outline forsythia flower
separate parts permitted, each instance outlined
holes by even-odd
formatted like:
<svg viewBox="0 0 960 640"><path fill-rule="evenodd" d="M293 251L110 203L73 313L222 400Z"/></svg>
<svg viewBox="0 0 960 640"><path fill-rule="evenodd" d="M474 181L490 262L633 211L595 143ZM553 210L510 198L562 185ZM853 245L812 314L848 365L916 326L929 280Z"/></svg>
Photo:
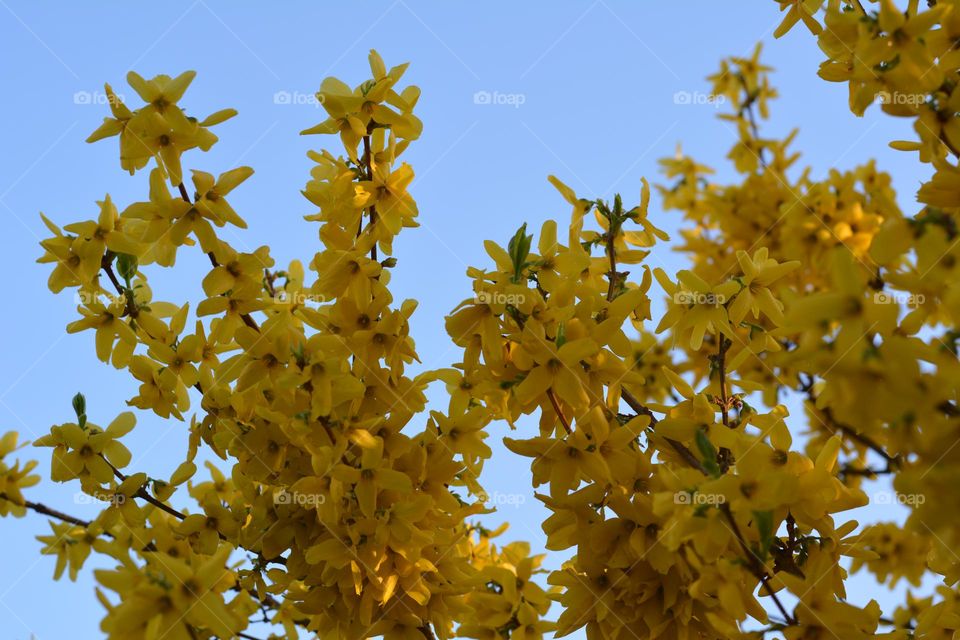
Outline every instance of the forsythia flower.
<svg viewBox="0 0 960 640"><path fill-rule="evenodd" d="M111 114L89 140L119 136L121 166L131 172L150 167L148 199L119 209L107 195L96 219L59 226L43 217L51 236L40 242L52 292L73 289L81 304L68 333L92 330L97 358L131 374L139 386L127 404L182 426L187 446L183 460L157 478L135 469L123 438L135 425L133 413L121 413L105 430L89 422L83 394L73 397L76 420L55 426L34 445L52 447L51 478L78 484L99 512L90 522L25 499L36 463L8 463L17 435L0 438L0 515L37 511L52 518L41 552L56 557L55 575L75 578L93 551L112 567L95 571L105 615L100 628L113 640L245 638L253 615L290 638L539 640L584 629L589 639L753 639L776 631L785 638L947 638L960 624L957 427L960 341L959 54L960 0L921 3L777 0L785 14L775 36L802 21L826 53L820 76L848 84L850 108L859 115L877 99L886 114L911 118L919 140L898 143L933 170L916 195L923 208L911 218L900 211L890 177L870 162L850 170L798 168L792 140L760 137L776 93L759 53L727 59L708 80L737 136L728 155L738 178L721 185L712 169L680 153L661 162L668 184L656 186L666 209L683 212L677 249L691 259L674 277L647 263L669 238L641 178L638 204L583 198L554 176L549 177L571 215L564 230L554 219L485 246L489 264L467 269L472 289L444 321L459 361L441 370L421 370L411 328L416 301L396 301L390 291L395 237L418 224L413 169L402 156L421 133L418 87L400 87L407 65L388 68L376 52L369 53L370 78L354 86L326 77L317 95L328 117L302 133L338 135L342 152L314 151L305 194L320 244L311 259L276 263L269 246L240 251L217 234L227 225L247 227L227 198L254 170L242 166L217 174L190 168L188 152L217 142L208 128L235 115L229 108L198 121L180 106L195 73L127 78L145 105L128 109L107 85ZM526 542L492 543L507 527L490 531L470 519L495 512L483 487L483 469L502 421L517 431L503 442L511 453L530 459L530 479L545 510L545 548L565 555L548 571ZM175 265L180 248L198 246L210 268L198 275L202 298L196 306L154 298L149 271ZM906 606L883 615L876 601L846 593L849 574L864 571L891 587L904 578L916 588L932 574L942 579L934 594L908 594ZM870 503L870 482L891 475L890 494L907 512L905 524L860 524L837 515ZM449 400L428 408L428 386L439 381ZM655 279L668 296L663 312L649 293Z"/></svg>

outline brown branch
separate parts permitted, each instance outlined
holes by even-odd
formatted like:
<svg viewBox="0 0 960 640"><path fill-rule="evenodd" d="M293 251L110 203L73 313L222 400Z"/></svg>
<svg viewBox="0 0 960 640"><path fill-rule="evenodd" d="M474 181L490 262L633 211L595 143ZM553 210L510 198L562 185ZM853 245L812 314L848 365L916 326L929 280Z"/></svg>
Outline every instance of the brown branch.
<svg viewBox="0 0 960 640"><path fill-rule="evenodd" d="M726 387L726 364L725 355L731 343L720 333L719 337L718 353L716 358L719 380L719 403L721 408L722 422L726 427L730 428L728 409Z"/></svg>
<svg viewBox="0 0 960 640"><path fill-rule="evenodd" d="M185 519L186 515L167 505L150 494L141 485L133 497L138 497L142 499L167 513L181 520ZM111 463L101 454L101 458L108 464L113 471L114 475L122 482L126 480L128 476L123 473Z"/></svg>
<svg viewBox="0 0 960 640"><path fill-rule="evenodd" d="M247 326L259 332L259 326L253 318L248 314L244 313L239 315ZM182 182L177 185L182 199L188 203L193 204L183 183ZM220 265L212 251L207 254L214 269Z"/></svg>
<svg viewBox="0 0 960 640"><path fill-rule="evenodd" d="M826 420L820 420L826 426L842 433L851 439L880 455L886 462L888 468L899 469L901 462L900 455L891 455L878 443L868 436L860 433L854 428L839 421L835 417L830 407L816 408L816 397L814 393L814 376L810 374L805 382L801 376L798 390L806 395L813 411L821 413Z"/></svg>
<svg viewBox="0 0 960 640"><path fill-rule="evenodd" d="M830 427L865 447L875 452L886 461L888 468L897 469L900 467L901 461L900 457L889 454L881 445L868 436L860 433L853 427L845 424L836 419L832 411L829 407L818 409L815 405L815 398L812 394L812 389L808 394L808 399L813 405L814 411L819 411L824 417L826 426Z"/></svg>
<svg viewBox="0 0 960 640"><path fill-rule="evenodd" d="M664 439L688 465L698 470L705 475L707 475L707 471L700 460L682 443L674 439L665 437ZM655 426L658 420L651 410L638 401L635 396L625 388L621 388L621 397L636 413L648 416L651 421L651 426Z"/></svg>
<svg viewBox="0 0 960 640"><path fill-rule="evenodd" d="M770 577L765 568L746 543L728 505L725 503L721 506L721 510L730 524L731 529L748 558L752 570L757 578L763 585L786 620L793 624L793 619L786 612L785 608L768 582ZM707 471L702 462L682 443L670 438L664 438L671 447L693 468L698 469L703 475L708 475ZM652 424L656 424L656 419L648 408L643 405L627 390L623 388L621 395L625 402L637 413L649 416Z"/></svg>
<svg viewBox="0 0 960 640"><path fill-rule="evenodd" d="M882 469L877 469L868 467L864 468L854 467L850 465L844 465L839 471L839 475L844 476L862 476L869 479L873 479L880 475L892 474L896 472L896 469L890 466Z"/></svg>
<svg viewBox="0 0 960 640"><path fill-rule="evenodd" d="M786 620L794 624L792 617L787 614L784 606L775 593L769 583L770 576L754 552L750 550L743 537L728 505L726 503L721 506L721 510L730 524L731 529L752 565L751 569L757 578L765 588ZM682 443L670 438L664 438L689 466L698 470L704 475L708 475L707 471L702 462ZM622 389L621 395L625 402L637 413L649 416L652 424L656 424L656 419L649 408L640 403L628 390Z"/></svg>
<svg viewBox="0 0 960 640"><path fill-rule="evenodd" d="M613 300L615 289L615 284L618 279L616 268L615 238L612 227L612 222L608 221L609 227L608 227L606 247L609 261L608 288L606 298L608 302Z"/></svg>
<svg viewBox="0 0 960 640"><path fill-rule="evenodd" d="M187 516L183 513L173 508L151 495L141 486L132 497L140 498L180 520L184 520ZM126 480L128 476L120 471L101 454L101 456L113 471L114 475L122 482ZM257 553L258 558L268 563L286 564L286 559L282 557L268 559ZM224 541L231 542L221 533L218 529L218 537Z"/></svg>
<svg viewBox="0 0 960 640"><path fill-rule="evenodd" d="M726 353L732 343L721 334L718 334L718 352L715 360L719 379L719 393L718 404L720 405L722 422L725 427L731 428L729 417L729 410L726 386ZM722 472L726 472L733 463L733 454L731 450L725 447L721 447L717 454L717 461Z"/></svg>
<svg viewBox="0 0 960 640"><path fill-rule="evenodd" d="M955 145L951 143L951 142L945 134L941 128L939 139L955 157L960 158L960 152Z"/></svg>
<svg viewBox="0 0 960 640"><path fill-rule="evenodd" d="M363 137L364 157L363 161L367 179L373 181L373 170L370 137L369 133ZM367 227L367 231L370 231L377 221L377 213L375 205L371 205L369 208L370 223ZM377 261L377 244L375 239L370 251L370 259ZM361 227L362 225L362 215L361 217Z"/></svg>
<svg viewBox="0 0 960 640"><path fill-rule="evenodd" d="M135 298L132 290L127 288L120 283L113 269L112 264L115 254L108 250L101 259L101 268L106 274L115 288L118 294L124 297L126 310L125 314L132 318L136 318L139 310L136 304Z"/></svg>
<svg viewBox="0 0 960 640"><path fill-rule="evenodd" d="M788 612L769 583L771 577L759 557L747 544L728 504L723 502L720 508L741 548L746 555L751 566L751 571L764 587L785 620L790 625L795 625L796 621Z"/></svg>
<svg viewBox="0 0 960 640"><path fill-rule="evenodd" d="M21 502L15 501L4 493L0 491L0 500L5 500L14 505L29 509L39 514L54 518L75 525L85 527L89 527L92 523L51 508L43 504L25 500Z"/></svg>
<svg viewBox="0 0 960 640"><path fill-rule="evenodd" d="M113 284L119 294L125 296L127 305L127 315L131 317L136 317L138 311L136 307L132 291L128 294L117 278L113 270L112 265L114 254L108 251L103 257L101 261L101 267ZM205 392L198 381L193 386L202 394ZM144 329L145 333L150 334Z"/></svg>
<svg viewBox="0 0 960 640"><path fill-rule="evenodd" d="M608 229L607 245L607 251L609 259L610 273L608 281L607 301L613 300L615 282L617 278L616 266L615 239L611 229ZM706 475L707 471L700 460L682 443L672 438L664 438L667 442L686 463ZM655 426L658 420L651 410L640 402L627 388L621 387L620 393L623 400L639 415L645 415L649 417L651 426Z"/></svg>
<svg viewBox="0 0 960 640"><path fill-rule="evenodd" d="M746 99L740 107L737 113L737 116L746 120L750 129L750 135L756 142L760 143L759 128L753 107L759 95L759 90L751 92L747 84L746 79L742 73L738 73L737 76L741 85L746 93ZM765 168L768 167L765 156L765 149L763 145L758 145L758 152L753 154L756 156L761 167ZM748 150L752 151L748 145Z"/></svg>
<svg viewBox="0 0 960 640"><path fill-rule="evenodd" d="M568 435L572 434L572 429L570 424L565 417L558 400L552 388L548 388L546 393L564 429Z"/></svg>

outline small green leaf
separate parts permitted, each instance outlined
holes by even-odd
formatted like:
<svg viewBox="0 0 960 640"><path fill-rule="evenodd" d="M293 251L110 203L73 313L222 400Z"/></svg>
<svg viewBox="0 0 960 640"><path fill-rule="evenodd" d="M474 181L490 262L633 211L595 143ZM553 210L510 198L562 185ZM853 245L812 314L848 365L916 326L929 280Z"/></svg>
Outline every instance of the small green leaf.
<svg viewBox="0 0 960 640"><path fill-rule="evenodd" d="M72 399L72 405L78 419L78 423L81 428L85 427L87 417L86 414L86 405L85 396L81 393L78 392Z"/></svg>
<svg viewBox="0 0 960 640"><path fill-rule="evenodd" d="M523 270L527 264L527 258L529 254L532 240L532 236L526 235L526 222L517 231L508 243L508 253L511 259L513 267L513 283L521 282Z"/></svg>
<svg viewBox="0 0 960 640"><path fill-rule="evenodd" d="M565 334L565 325L562 323L560 323L556 334L555 343L558 349L563 346L567 340Z"/></svg>
<svg viewBox="0 0 960 640"><path fill-rule="evenodd" d="M767 511L754 511L753 514L757 527L759 536L759 554L761 561L766 562L773 539L774 535L773 524L773 512L769 510Z"/></svg>
<svg viewBox="0 0 960 640"><path fill-rule="evenodd" d="M136 257L128 254L117 254L117 267L119 275L123 278L129 288L131 282L136 275L138 265L138 261Z"/></svg>
<svg viewBox="0 0 960 640"><path fill-rule="evenodd" d="M703 463L705 468L712 477L719 477L721 473L717 460L717 452L714 446L708 437L704 429L699 429L696 433L695 439L697 448L703 459Z"/></svg>

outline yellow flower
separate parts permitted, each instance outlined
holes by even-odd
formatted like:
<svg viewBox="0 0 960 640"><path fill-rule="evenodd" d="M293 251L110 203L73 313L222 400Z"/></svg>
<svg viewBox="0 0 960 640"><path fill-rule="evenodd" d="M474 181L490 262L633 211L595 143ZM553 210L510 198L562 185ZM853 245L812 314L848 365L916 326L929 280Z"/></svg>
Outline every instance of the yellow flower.
<svg viewBox="0 0 960 640"><path fill-rule="evenodd" d="M411 492L412 484L409 476L400 471L390 468L389 463L383 456L383 440L375 437L370 444L364 447L358 466L339 464L332 469L332 476L338 480L352 486L353 492L363 514L372 519L377 509L378 495L381 491L389 491L403 494Z"/></svg>
<svg viewBox="0 0 960 640"><path fill-rule="evenodd" d="M555 340L548 340L542 326L535 322L531 322L526 325L522 335L521 348L512 354L512 362L522 371L527 371L526 377L515 389L516 398L521 404L526 405L532 402L542 402L542 396L549 390L553 390L566 402L576 407L581 407L590 401L583 377L584 371L580 361L596 353L598 348L595 342L587 337L566 342L558 346Z"/></svg>
<svg viewBox="0 0 960 640"><path fill-rule="evenodd" d="M656 329L657 334L671 327L675 335L679 336L689 331L689 344L692 349L699 350L703 342L704 335L709 331L731 336L733 332L725 305L730 301L740 288L737 282L732 280L716 286L712 286L691 271L683 270L677 274L678 279L676 283L672 282L663 270L658 268L654 270L655 277L671 298L668 303L668 310Z"/></svg>
<svg viewBox="0 0 960 640"><path fill-rule="evenodd" d="M9 460L3 460L18 448L17 443L18 436L17 432L6 432L0 440L0 516L12 515L16 517L23 517L26 512L22 490L35 485L40 481L40 477L30 472L37 467L37 461L28 461L21 466L20 460L11 464Z"/></svg>
<svg viewBox="0 0 960 640"><path fill-rule="evenodd" d="M99 486L110 482L114 476L114 469L121 469L130 463L131 455L129 451L118 439L130 431L135 425L134 413L126 412L117 416L104 431L92 423L81 425L70 423L52 427L49 434L34 441L34 446L47 446L54 447L52 459L52 478L60 482L76 478L84 482L85 486Z"/></svg>

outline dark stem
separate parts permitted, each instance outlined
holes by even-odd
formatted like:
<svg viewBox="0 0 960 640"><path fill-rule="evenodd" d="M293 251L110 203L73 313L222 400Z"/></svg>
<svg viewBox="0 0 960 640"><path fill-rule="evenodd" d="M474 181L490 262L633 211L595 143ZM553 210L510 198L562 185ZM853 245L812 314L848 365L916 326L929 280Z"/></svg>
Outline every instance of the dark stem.
<svg viewBox="0 0 960 640"><path fill-rule="evenodd" d="M240 316L245 325L259 332L260 328L254 319L249 314L243 313ZM181 182L178 187L181 197L185 202L193 204L183 183ZM214 269L220 265L212 251L207 254Z"/></svg>
<svg viewBox="0 0 960 640"><path fill-rule="evenodd" d="M724 502L720 508L741 548L748 558L751 570L759 581L763 585L787 623L791 626L797 624L791 615L787 613L786 609L769 583L770 577L761 561L753 550L747 544L728 504Z"/></svg>
<svg viewBox="0 0 960 640"><path fill-rule="evenodd" d="M558 400L552 388L548 388L546 393L561 424L568 435L572 433L572 429L571 426L564 415Z"/></svg>
<svg viewBox="0 0 960 640"><path fill-rule="evenodd" d="M25 500L21 502L13 500L4 493L0 493L0 499L5 500L15 505L29 509L39 514L58 519L58 520L86 528L90 526L91 522L80 519L42 504Z"/></svg>
<svg viewBox="0 0 960 640"><path fill-rule="evenodd" d="M373 175L372 158L370 137L369 133L363 137L364 157L363 163L367 179L373 181ZM377 220L377 213L375 205L370 205L369 210L370 222L367 230L372 230ZM377 245L375 240L370 252L370 259L377 261ZM358 227L358 237L362 229L362 215L359 229Z"/></svg>

